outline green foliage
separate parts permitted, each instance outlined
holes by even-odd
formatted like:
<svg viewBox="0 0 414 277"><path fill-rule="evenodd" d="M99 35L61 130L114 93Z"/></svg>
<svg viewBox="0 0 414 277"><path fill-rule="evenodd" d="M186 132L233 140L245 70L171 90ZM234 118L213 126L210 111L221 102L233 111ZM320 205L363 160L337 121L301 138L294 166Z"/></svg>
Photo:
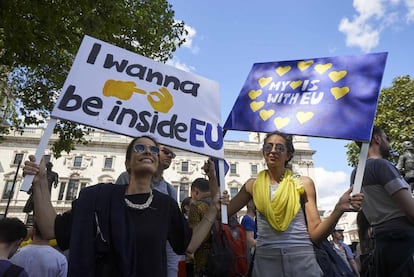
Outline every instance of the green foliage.
<svg viewBox="0 0 414 277"><path fill-rule="evenodd" d="M184 27L184 22L175 22L172 7L166 0L130 0L74 0L70 1L54 0L31 1L27 0L0 0L0 83L1 101L5 100L9 108L7 113L1 113L1 120L6 120L13 125L9 128L0 128L0 133L6 133L10 128L22 130L27 125L40 125L46 122L53 107L59 91L63 85L83 36L88 35L161 62L167 61L178 47L184 43L187 32ZM84 127L62 121L54 131L59 133L60 139L53 147L56 156L62 151L71 151L77 143L83 142Z"/></svg>
<svg viewBox="0 0 414 277"><path fill-rule="evenodd" d="M376 116L374 123L375 125L379 125L387 134L390 137L392 146L400 155L403 151L401 144L402 142L407 140L412 141L414 133L414 80L409 76L401 76L394 79L391 87L382 89L379 98ZM348 165L355 166L358 161L359 149L354 142L346 145L347 149Z"/></svg>

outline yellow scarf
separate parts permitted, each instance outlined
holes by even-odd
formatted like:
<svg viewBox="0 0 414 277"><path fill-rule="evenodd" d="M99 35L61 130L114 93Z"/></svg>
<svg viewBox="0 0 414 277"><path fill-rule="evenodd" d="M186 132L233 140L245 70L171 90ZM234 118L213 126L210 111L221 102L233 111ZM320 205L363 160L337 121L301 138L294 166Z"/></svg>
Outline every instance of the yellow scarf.
<svg viewBox="0 0 414 277"><path fill-rule="evenodd" d="M285 168L285 173L283 178L280 183L272 200L270 200L270 183L268 170L264 170L259 173L253 186L253 196L254 202L258 211L263 214L271 226L278 231L285 231L300 209L300 197L304 192L303 185L299 179L293 175L291 170Z"/></svg>

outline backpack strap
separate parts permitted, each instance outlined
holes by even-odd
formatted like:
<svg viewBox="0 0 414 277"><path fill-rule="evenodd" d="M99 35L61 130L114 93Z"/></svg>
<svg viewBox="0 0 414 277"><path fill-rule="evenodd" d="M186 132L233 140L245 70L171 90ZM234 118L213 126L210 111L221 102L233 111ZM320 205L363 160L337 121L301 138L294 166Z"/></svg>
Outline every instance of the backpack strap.
<svg viewBox="0 0 414 277"><path fill-rule="evenodd" d="M24 270L23 268L12 263L6 271L2 276L5 277L16 277L20 275L20 273Z"/></svg>

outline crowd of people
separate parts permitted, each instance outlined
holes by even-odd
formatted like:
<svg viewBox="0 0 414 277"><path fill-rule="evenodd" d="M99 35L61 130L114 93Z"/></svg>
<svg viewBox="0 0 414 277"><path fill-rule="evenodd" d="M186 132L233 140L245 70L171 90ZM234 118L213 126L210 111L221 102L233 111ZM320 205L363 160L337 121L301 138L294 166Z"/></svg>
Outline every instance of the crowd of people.
<svg viewBox="0 0 414 277"><path fill-rule="evenodd" d="M24 175L33 175L32 195L35 218L30 246L18 248L22 241L27 235L25 225L17 219L4 218L0 220L0 277L8 270L18 271L19 276L192 276L200 277L209 276L207 261L211 247L210 230L216 219L220 220L220 205L227 205L228 216L232 217L244 207L248 210L240 221L245 230L251 256L251 276L324 276L312 246L330 237L332 247L347 264L355 276L414 276L414 203L410 186L395 166L387 160L391 148L389 138L381 128L374 126L361 192L352 194L352 186L340 196L331 214L322 221L318 213L315 184L310 177L294 175L288 164L295 152L292 136L279 132L270 133L264 138L262 152L267 168L258 173L256 178L249 179L231 200L226 192L220 195L214 163L211 159L207 160L203 168L208 178L196 178L191 185L191 195L182 201L181 208L177 202L177 191L163 176L164 170L168 169L175 154L169 146L159 144L152 137L143 136L133 139L126 149L125 165L126 169L119 177L115 184L99 184L84 188L77 199L72 204L72 209L62 214L57 214L50 201L50 187L43 160L39 163L33 155L25 162ZM357 258L343 241L343 229L337 227L338 221L345 212L357 212L360 240ZM48 245L50 239L56 239L57 244L55 248ZM69 250L68 259L58 251ZM53 258L53 262L44 262L42 256ZM352 173L350 185L356 176Z"/></svg>

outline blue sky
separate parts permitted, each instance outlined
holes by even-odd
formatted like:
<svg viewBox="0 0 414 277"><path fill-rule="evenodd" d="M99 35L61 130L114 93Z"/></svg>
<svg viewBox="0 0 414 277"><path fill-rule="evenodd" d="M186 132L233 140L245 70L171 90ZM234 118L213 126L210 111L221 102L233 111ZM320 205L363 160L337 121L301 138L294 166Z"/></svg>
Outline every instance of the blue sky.
<svg viewBox="0 0 414 277"><path fill-rule="evenodd" d="M398 0L382 1L378 0L328 1L315 0L277 1L201 1L169 0L173 7L177 20L183 20L189 32L186 44L177 51L170 63L177 67L218 82L220 86L223 124L230 112L253 64L259 62L284 61L334 56L355 55L378 52L389 52L382 83L382 88L391 86L393 78L404 75L414 76L413 58L414 40L414 0ZM318 206L323 209L331 209L349 184L349 175L352 169L347 165L345 145L348 141L322 138L309 138L311 147L318 152L314 155L315 169L315 181L318 192ZM243 132L229 131L224 139L247 139L247 134Z"/></svg>

